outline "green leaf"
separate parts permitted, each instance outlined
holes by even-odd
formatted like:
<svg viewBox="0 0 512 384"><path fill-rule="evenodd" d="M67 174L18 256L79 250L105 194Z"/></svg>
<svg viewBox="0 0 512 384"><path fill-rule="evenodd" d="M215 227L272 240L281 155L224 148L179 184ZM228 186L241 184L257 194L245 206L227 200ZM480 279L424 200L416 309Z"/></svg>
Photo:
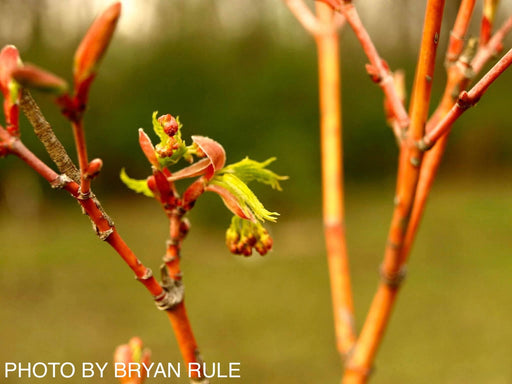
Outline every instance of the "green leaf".
<svg viewBox="0 0 512 384"><path fill-rule="evenodd" d="M221 174L233 174L245 183L248 183L254 180L261 183L271 186L273 189L282 190L279 181L287 180L288 176L281 176L266 168L266 167L277 159L274 157L270 158L263 162L254 161L247 157L236 163L227 166L220 171Z"/></svg>
<svg viewBox="0 0 512 384"><path fill-rule="evenodd" d="M256 218L262 222L266 220L274 222L279 214L275 212L271 212L266 209L256 196L242 180L233 174L229 173L216 175L210 182L210 184L216 185L229 191L236 199L244 212L251 212Z"/></svg>
<svg viewBox="0 0 512 384"><path fill-rule="evenodd" d="M147 180L138 180L130 178L126 173L125 169L123 168L120 173L120 177L124 184L130 189L138 193L141 193L148 197L154 197L153 193L149 188L147 184Z"/></svg>
<svg viewBox="0 0 512 384"><path fill-rule="evenodd" d="M164 144L169 142L170 141L170 137L165 133L162 125L158 122L157 117L158 111L154 111L152 117L152 122L154 131L158 136L160 139L161 144Z"/></svg>

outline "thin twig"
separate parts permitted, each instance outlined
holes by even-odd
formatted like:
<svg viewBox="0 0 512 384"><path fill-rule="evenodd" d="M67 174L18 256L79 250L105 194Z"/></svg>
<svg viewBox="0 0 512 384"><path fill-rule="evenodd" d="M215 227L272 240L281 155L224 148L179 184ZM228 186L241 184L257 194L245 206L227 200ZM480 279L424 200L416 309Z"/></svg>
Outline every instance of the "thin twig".
<svg viewBox="0 0 512 384"><path fill-rule="evenodd" d="M462 51L465 41L465 37L474 8L476 0L463 0L460 5L454 26L451 32L446 57L446 63L454 63Z"/></svg>
<svg viewBox="0 0 512 384"><path fill-rule="evenodd" d="M501 51L503 46L503 41L506 36L512 29L512 16L510 16L496 32L486 45L480 46L475 57L474 58L471 63L473 71L477 73L480 72L487 62Z"/></svg>
<svg viewBox="0 0 512 384"><path fill-rule="evenodd" d="M387 123L391 127L397 143L400 148L404 139L406 135L406 130L402 127L397 119L395 114L392 109L389 99L386 96L384 99L384 109L386 116ZM405 73L401 70L397 70L392 74L393 78L394 85L397 92L402 103L404 103L406 98Z"/></svg>
<svg viewBox="0 0 512 384"><path fill-rule="evenodd" d="M449 132L454 122L468 109L477 103L489 87L512 63L512 49L509 50L479 82L473 86L469 92L462 91L456 103L447 115L440 121L438 125L425 135L422 141L424 148L431 148L439 138Z"/></svg>
<svg viewBox="0 0 512 384"><path fill-rule="evenodd" d="M344 0L341 11L352 28L370 62L370 67L373 79L382 89L402 129L406 129L409 126L410 120L398 93L395 88L392 75L385 61L381 58L366 29L360 19L357 11L351 1Z"/></svg>

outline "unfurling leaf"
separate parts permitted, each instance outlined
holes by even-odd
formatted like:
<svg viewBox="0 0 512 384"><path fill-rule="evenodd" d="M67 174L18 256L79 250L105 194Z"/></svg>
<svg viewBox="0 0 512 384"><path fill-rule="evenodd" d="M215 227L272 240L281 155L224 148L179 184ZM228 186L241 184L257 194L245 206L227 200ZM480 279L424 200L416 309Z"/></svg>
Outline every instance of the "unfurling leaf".
<svg viewBox="0 0 512 384"><path fill-rule="evenodd" d="M154 197L154 195L148 185L147 180L138 180L130 178L126 173L124 168L123 168L120 173L120 177L124 184L130 189L138 193L141 193L148 197Z"/></svg>
<svg viewBox="0 0 512 384"><path fill-rule="evenodd" d="M211 179L216 172L224 167L226 159L226 155L223 147L219 143L214 140L207 137L199 136L192 136L192 139L199 149L200 154L204 154L211 162L211 167L207 171L205 175L207 179Z"/></svg>
<svg viewBox="0 0 512 384"><path fill-rule="evenodd" d="M236 176L246 184L252 181L256 181L271 186L273 189L282 190L279 181L283 181L289 178L286 176L281 176L266 168L266 167L277 159L274 157L270 158L263 162L257 162L246 157L246 158L236 163L228 165L219 172L221 174L233 174Z"/></svg>
<svg viewBox="0 0 512 384"><path fill-rule="evenodd" d="M200 176L206 173L207 169L211 166L211 161L208 159L202 159L191 165L173 173L169 180L173 181Z"/></svg>
<svg viewBox="0 0 512 384"><path fill-rule="evenodd" d="M193 151L197 156L206 157L189 166L174 173L169 179L172 181L204 175L207 180L211 179L218 170L222 168L225 163L226 156L223 147L215 141L209 138L201 136L192 136L195 148Z"/></svg>
<svg viewBox="0 0 512 384"><path fill-rule="evenodd" d="M268 211L244 182L234 175L229 173L217 175L211 179L209 185L212 185L220 187L228 191L240 207L245 217L241 216L236 211L232 212L243 218L251 218L253 217L261 221L269 220L275 223L278 213ZM206 190L210 190L207 186Z"/></svg>

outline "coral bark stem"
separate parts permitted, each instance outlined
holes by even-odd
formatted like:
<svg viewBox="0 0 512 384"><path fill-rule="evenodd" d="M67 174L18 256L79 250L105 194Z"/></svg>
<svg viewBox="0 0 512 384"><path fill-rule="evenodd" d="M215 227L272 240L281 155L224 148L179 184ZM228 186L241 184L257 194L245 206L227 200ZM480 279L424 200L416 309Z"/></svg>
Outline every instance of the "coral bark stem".
<svg viewBox="0 0 512 384"><path fill-rule="evenodd" d="M343 169L341 134L342 126L341 118L339 46L338 36L334 31L329 34L324 34L316 36L318 54L321 127L322 178L323 194L323 218L328 260L337 344L339 352L343 355L349 351L355 340L355 336L353 316L353 304L345 233L344 214ZM327 24L332 23L333 12L329 6L317 2L317 17L323 23Z"/></svg>

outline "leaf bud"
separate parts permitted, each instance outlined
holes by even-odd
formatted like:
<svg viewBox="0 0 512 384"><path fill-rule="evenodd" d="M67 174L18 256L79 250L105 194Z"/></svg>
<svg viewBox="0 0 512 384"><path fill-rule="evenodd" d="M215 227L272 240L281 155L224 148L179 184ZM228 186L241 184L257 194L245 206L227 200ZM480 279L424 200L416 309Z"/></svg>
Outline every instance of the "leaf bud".
<svg viewBox="0 0 512 384"><path fill-rule="evenodd" d="M178 131L179 127L179 125L175 118L171 115L169 114L165 114L167 115L163 115L158 118L158 122L162 125L164 131L169 137L173 137Z"/></svg>
<svg viewBox="0 0 512 384"><path fill-rule="evenodd" d="M95 159L94 159L90 162L86 171L85 177L88 179L92 179L96 177L100 172L102 168L103 164L102 160L98 158L97 158Z"/></svg>

